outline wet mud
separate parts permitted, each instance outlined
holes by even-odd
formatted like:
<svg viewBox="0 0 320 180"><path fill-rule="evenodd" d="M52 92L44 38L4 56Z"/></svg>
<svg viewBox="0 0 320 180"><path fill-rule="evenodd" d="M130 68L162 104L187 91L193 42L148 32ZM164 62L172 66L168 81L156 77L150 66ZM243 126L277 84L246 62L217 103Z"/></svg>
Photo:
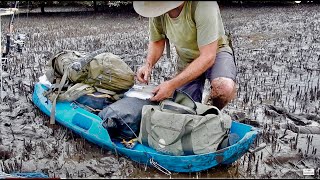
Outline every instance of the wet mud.
<svg viewBox="0 0 320 180"><path fill-rule="evenodd" d="M238 73L237 79L238 87L237 97L223 110L239 122L250 124L260 129L261 133L255 144L267 143L267 147L256 153L248 153L231 165L215 167L205 171L196 173L172 173L171 178L302 178L320 178L316 171L314 176L304 176L302 169L320 168L319 150L320 96L320 38L320 17L319 6L293 5L295 6L242 8L221 7L221 12L226 32L232 34ZM46 62L56 52L62 49L92 51L104 47L109 51L120 56L136 72L146 57L148 38L148 20L134 14L90 13L66 14L57 13L49 15L31 14L20 14L15 21L15 30L28 36L23 53L12 53L9 57L3 82L4 86L3 101L0 106L0 171L9 172L43 172L51 177L70 178L165 178L169 177L154 168L135 163L119 155L113 153L87 141L59 124L49 127L49 118L37 109L32 103L33 85L44 72ZM165 55L152 73L151 81L156 84L172 77L176 69L175 62L176 55L173 48L170 60ZM2 32L6 32L5 26L9 23L9 18L2 18Z"/></svg>

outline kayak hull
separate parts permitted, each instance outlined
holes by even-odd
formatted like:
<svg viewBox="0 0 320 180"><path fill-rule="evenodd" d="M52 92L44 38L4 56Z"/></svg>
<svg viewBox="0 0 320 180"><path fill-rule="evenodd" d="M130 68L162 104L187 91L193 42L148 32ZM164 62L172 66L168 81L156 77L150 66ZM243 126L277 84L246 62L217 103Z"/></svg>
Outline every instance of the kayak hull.
<svg viewBox="0 0 320 180"><path fill-rule="evenodd" d="M57 102L56 107L56 112L55 117L57 122L73 131L89 141L102 147L113 151L125 156L134 161L142 164L151 165L155 163L161 166L165 169L174 172L196 172L209 169L220 164L231 164L246 153L256 138L258 131L254 127L233 121L232 123L231 132L238 134L241 139L236 144L212 153L184 156L173 156L160 153L151 148L138 143L133 149L125 148L120 142L114 141L110 138L108 132L102 125L102 119L98 116L80 107L76 104L72 102ZM42 95L47 88L47 87L37 82L35 85L32 99L34 104L43 112L47 115L50 116L52 105L51 101Z"/></svg>

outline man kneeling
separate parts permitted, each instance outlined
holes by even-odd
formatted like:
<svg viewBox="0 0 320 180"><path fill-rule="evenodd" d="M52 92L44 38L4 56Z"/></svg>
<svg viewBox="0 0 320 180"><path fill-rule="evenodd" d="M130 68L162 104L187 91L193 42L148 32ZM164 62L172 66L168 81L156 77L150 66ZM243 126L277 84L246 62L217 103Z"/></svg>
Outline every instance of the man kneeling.
<svg viewBox="0 0 320 180"><path fill-rule="evenodd" d="M165 38L168 38L175 46L178 56L178 75L171 79L162 83L153 90L154 96L151 101L160 101L172 96L173 92L177 89L179 89L190 95L196 102L202 102L202 95L206 78L211 81L211 104L221 109L227 105L236 96L236 85L235 81L236 75L236 67L233 56L233 52L228 43L227 37L225 33L218 4L214 1L133 1L135 11L142 16L149 17L149 22L150 40L148 48L148 54L144 65L137 71L137 80L143 83L147 83L152 69L162 55L165 45Z"/></svg>

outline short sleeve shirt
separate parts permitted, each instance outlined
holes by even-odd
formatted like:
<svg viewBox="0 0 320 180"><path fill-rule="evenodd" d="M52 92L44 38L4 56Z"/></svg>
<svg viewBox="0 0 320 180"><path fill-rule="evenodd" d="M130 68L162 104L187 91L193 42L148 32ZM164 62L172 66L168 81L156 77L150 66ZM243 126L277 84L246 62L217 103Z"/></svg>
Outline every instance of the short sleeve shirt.
<svg viewBox="0 0 320 180"><path fill-rule="evenodd" d="M225 36L225 32L220 13L219 7L216 1L200 1L195 5L192 4L192 1L186 1L182 10L178 17L172 18L166 13L158 17L152 18L149 19L149 38L152 42L157 41L164 39L166 35L170 42L174 44L176 50L179 57L178 62L178 70L181 71L190 63L200 55L199 47L206 45L218 40L218 48L217 52L224 51L232 53L232 51L228 44L227 37ZM194 17L192 17L191 6L195 6Z"/></svg>

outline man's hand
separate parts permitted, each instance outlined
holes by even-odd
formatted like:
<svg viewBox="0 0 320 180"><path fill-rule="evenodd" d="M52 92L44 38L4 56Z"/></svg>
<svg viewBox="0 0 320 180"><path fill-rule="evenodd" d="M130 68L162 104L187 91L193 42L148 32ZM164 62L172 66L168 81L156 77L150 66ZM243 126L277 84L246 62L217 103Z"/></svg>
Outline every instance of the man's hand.
<svg viewBox="0 0 320 180"><path fill-rule="evenodd" d="M171 81L166 81L162 83L154 89L152 93L156 94L149 100L154 101L158 101L158 102L166 99L170 97L172 97L172 95L173 95L176 88L172 85Z"/></svg>
<svg viewBox="0 0 320 180"><path fill-rule="evenodd" d="M137 72L137 80L142 83L148 83L151 72L153 67L160 58L163 52L165 45L165 39L163 39L153 42L149 42L148 48L148 52L147 57L145 62L146 62Z"/></svg>
<svg viewBox="0 0 320 180"><path fill-rule="evenodd" d="M151 65L146 64L144 65L140 68L139 69L137 73L137 78L139 82L148 84L149 79L152 69L153 68L149 66Z"/></svg>

